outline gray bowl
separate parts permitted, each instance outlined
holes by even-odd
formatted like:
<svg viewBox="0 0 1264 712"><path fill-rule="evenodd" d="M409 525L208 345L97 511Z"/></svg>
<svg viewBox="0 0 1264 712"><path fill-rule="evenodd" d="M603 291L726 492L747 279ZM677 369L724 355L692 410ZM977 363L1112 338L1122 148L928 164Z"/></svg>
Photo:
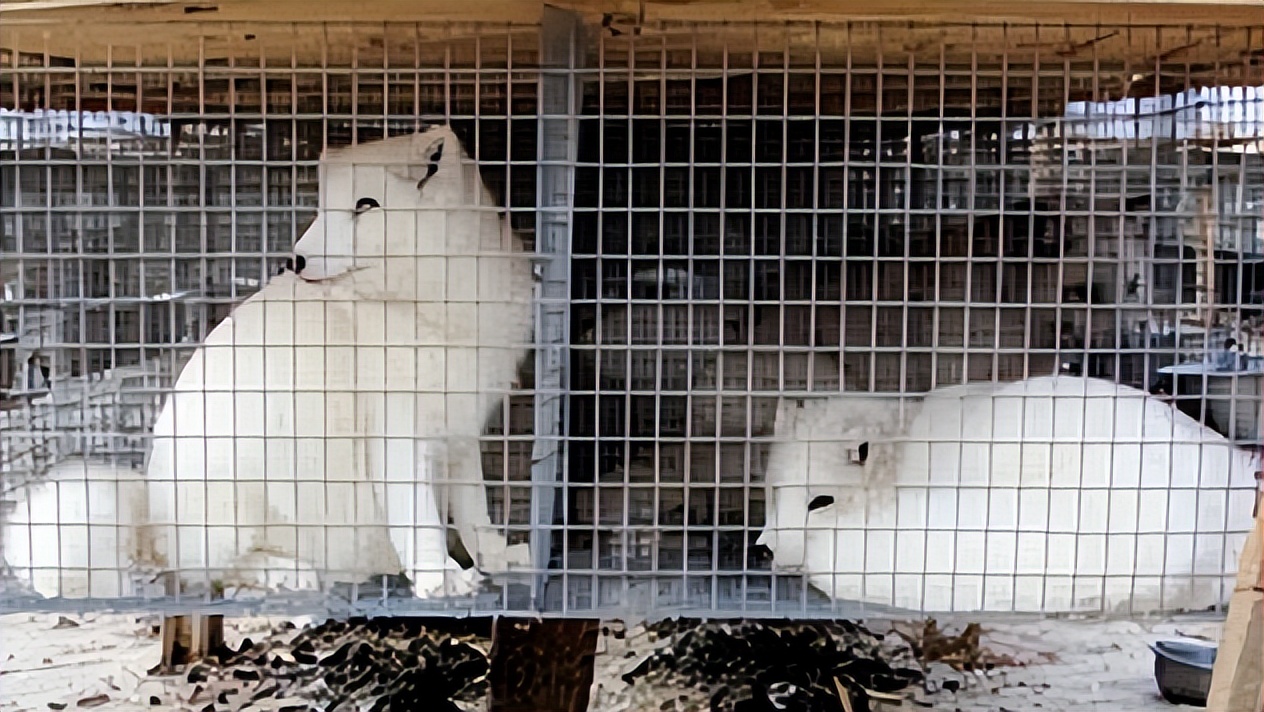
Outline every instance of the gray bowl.
<svg viewBox="0 0 1264 712"><path fill-rule="evenodd" d="M1149 646L1155 654L1155 678L1163 698L1171 703L1205 707L1209 693L1213 668L1217 653L1217 647L1201 645L1178 641L1161 641Z"/></svg>

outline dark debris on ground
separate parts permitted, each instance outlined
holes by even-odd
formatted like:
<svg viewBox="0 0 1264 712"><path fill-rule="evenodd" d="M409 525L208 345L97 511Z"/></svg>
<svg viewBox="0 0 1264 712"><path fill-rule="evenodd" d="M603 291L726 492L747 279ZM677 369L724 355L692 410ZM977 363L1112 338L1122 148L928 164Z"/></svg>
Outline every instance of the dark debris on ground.
<svg viewBox="0 0 1264 712"><path fill-rule="evenodd" d="M195 692L189 701L205 712L224 712L240 710L283 710L287 712L328 712L425 710L439 712L460 710L454 702L474 702L484 698L487 690L489 631L485 622L457 620L441 623L400 618L332 620L298 630L291 624L282 625L258 643L245 638L236 649L225 647L207 659L188 668L186 675Z"/></svg>
<svg viewBox="0 0 1264 712"><path fill-rule="evenodd" d="M671 641L622 677L627 684L679 684L705 693L714 712L770 712L775 709L796 712L869 712L880 702L923 704L913 692L921 690L925 676L915 651L907 644L892 646L887 638L852 622L796 622L764 621L706 622L690 619L672 619L649 625L650 635Z"/></svg>

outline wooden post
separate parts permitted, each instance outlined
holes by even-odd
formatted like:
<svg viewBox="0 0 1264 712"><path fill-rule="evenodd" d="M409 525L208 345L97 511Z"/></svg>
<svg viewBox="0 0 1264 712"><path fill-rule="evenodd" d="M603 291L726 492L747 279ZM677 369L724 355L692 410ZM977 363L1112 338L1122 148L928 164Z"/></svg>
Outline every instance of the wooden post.
<svg viewBox="0 0 1264 712"><path fill-rule="evenodd" d="M1213 672L1207 707L1208 712L1264 712L1264 518L1259 517L1258 506L1255 524L1240 558L1237 581L1230 602Z"/></svg>
<svg viewBox="0 0 1264 712"><path fill-rule="evenodd" d="M224 643L224 627L222 615L193 615L192 642L192 658L196 660L210 655L221 647Z"/></svg>
<svg viewBox="0 0 1264 712"><path fill-rule="evenodd" d="M162 656L159 668L159 674L173 674L189 662L190 657L189 653L192 648L192 632L188 616L164 616L161 625L161 634Z"/></svg>
<svg viewBox="0 0 1264 712"><path fill-rule="evenodd" d="M490 666L490 691L489 712L583 712L587 709L593 676L599 622L595 620L546 619L542 620L509 619L501 617L494 622Z"/></svg>
<svg viewBox="0 0 1264 712"><path fill-rule="evenodd" d="M196 615L190 616L164 616L161 626L162 654L159 670L162 674L171 674L177 672L183 667L208 655L223 645L223 615Z"/></svg>

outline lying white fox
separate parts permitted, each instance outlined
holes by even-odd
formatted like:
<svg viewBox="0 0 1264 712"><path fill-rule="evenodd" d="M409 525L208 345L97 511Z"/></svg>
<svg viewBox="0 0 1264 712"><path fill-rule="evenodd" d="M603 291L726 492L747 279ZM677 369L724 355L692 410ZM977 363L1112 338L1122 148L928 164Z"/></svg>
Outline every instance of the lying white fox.
<svg viewBox="0 0 1264 712"><path fill-rule="evenodd" d="M787 399L780 410L768 462L769 516L760 541L772 551L776 569L804 573L812 586L836 599L872 602L932 612L1201 609L1227 601L1239 553L1251 526L1259 458L1139 390L1099 380L1062 376L1005 384L983 384L939 389L918 402L862 395L843 395L801 402Z"/></svg>

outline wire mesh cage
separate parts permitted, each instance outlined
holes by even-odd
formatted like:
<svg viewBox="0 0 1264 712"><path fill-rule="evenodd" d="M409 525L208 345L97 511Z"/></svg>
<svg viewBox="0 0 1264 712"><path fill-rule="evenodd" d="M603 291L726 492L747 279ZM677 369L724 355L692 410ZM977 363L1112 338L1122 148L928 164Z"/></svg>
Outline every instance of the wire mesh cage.
<svg viewBox="0 0 1264 712"><path fill-rule="evenodd" d="M1226 600L1258 492L1263 232L1258 28L870 23L627 23L548 11L539 25L198 24L188 37L155 32L133 43L54 50L38 26L0 32L0 215L3 219L3 535L7 605L38 607L73 600L171 606L264 599L385 610L834 616L874 610L1113 613L1214 607Z"/></svg>

